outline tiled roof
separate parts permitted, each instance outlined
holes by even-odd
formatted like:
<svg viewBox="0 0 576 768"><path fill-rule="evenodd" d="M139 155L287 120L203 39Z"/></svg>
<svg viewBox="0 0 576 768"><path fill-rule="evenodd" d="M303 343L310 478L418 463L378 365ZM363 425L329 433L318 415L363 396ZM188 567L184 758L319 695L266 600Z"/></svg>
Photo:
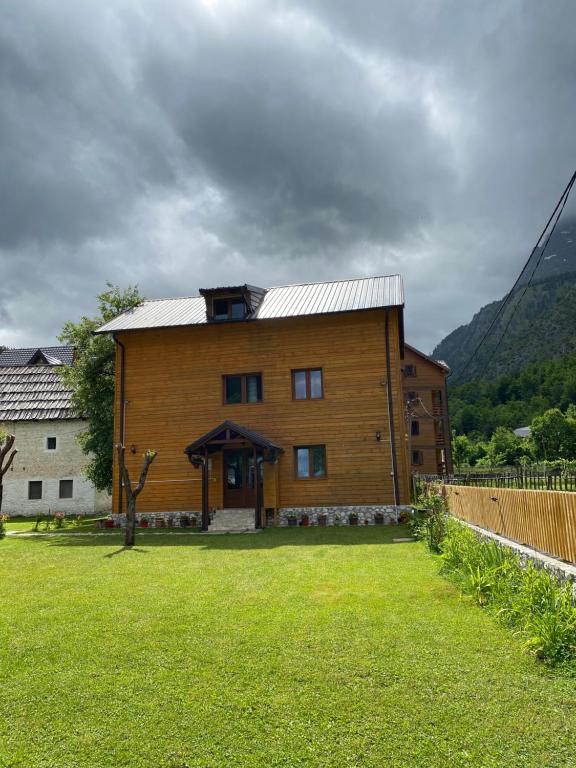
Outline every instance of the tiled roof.
<svg viewBox="0 0 576 768"><path fill-rule="evenodd" d="M0 366L24 366L32 364L35 358L41 361L42 355L49 365L72 365L74 356L74 347L70 346L56 346L54 347L49 347L17 349L7 349L0 353Z"/></svg>
<svg viewBox="0 0 576 768"><path fill-rule="evenodd" d="M354 311L404 305L403 279L397 275L338 281L282 286L267 289L257 309L248 317L249 321ZM203 324L207 322L205 298L195 297L153 300L146 301L134 308L125 312L99 329L98 333L127 330Z"/></svg>
<svg viewBox="0 0 576 768"><path fill-rule="evenodd" d="M46 365L14 365L0 367L0 422L7 421L69 419L77 418L70 406L70 392L63 384L59 376L57 367Z"/></svg>

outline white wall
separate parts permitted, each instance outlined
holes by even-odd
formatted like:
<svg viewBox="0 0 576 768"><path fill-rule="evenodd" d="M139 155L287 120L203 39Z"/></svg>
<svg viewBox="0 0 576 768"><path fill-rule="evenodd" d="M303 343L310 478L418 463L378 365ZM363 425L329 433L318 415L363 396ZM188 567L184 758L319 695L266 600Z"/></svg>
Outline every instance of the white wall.
<svg viewBox="0 0 576 768"><path fill-rule="evenodd" d="M16 436L14 447L19 450L11 468L4 477L4 487L2 513L10 515L34 515L58 512L83 515L109 511L111 504L107 494L98 493L82 473L82 468L87 462L75 437L85 429L85 422L77 419L72 420L8 422L0 425L5 431ZM29 481L42 481L42 498L38 500L28 500ZM59 499L60 480L73 480L73 496L69 499ZM47 450L47 437L56 437L56 450Z"/></svg>

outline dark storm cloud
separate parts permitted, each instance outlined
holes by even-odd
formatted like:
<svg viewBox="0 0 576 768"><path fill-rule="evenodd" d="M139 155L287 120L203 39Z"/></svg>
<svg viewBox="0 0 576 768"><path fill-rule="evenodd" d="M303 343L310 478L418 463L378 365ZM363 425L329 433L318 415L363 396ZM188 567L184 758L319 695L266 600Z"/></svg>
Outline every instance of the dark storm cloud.
<svg viewBox="0 0 576 768"><path fill-rule="evenodd" d="M407 286L407 327L412 341L427 349L486 302L504 293L571 171L576 153L573 25L576 9L571 3L441 1L401 2L318 0L314 3L217 0L104 0L89 2L23 0L3 8L0 46L0 343L49 343L65 320L93 310L94 296L109 278L120 284L137 282L149 296L191 293L200 286L243 279L263 285L401 271Z"/></svg>

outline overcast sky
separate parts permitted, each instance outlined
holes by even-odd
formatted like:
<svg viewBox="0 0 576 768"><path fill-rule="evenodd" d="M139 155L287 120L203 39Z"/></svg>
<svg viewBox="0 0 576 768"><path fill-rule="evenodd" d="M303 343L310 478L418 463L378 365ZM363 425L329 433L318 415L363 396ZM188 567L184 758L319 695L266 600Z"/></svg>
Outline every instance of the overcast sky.
<svg viewBox="0 0 576 768"><path fill-rule="evenodd" d="M109 280L121 286L136 282L146 297L196 294L198 288L240 282L269 285L396 273L405 277L407 339L427 351L486 302L505 294L576 164L576 4L571 0L445 0L291 0L285 3L248 0L4 0L0 25L0 345L29 346L53 343L63 323L94 311L94 298Z"/></svg>

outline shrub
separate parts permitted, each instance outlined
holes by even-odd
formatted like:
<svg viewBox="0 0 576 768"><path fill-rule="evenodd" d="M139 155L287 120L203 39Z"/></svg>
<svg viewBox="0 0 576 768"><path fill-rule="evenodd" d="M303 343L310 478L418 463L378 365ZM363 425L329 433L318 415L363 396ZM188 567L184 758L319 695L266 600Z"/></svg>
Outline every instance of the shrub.
<svg viewBox="0 0 576 768"><path fill-rule="evenodd" d="M5 515L1 515L0 513L0 540L3 539L6 535L6 523L8 519L9 518Z"/></svg>
<svg viewBox="0 0 576 768"><path fill-rule="evenodd" d="M442 547L442 571L453 579L464 593L471 595L476 602L492 611L500 620L513 629L523 638L525 648L550 665L556 665L576 659L576 607L573 602L571 585L567 583L562 584L544 569L538 568L531 563L522 568L518 555L509 549L500 547L494 542L480 539L471 529L453 519L449 519Z"/></svg>
<svg viewBox="0 0 576 768"><path fill-rule="evenodd" d="M434 486L424 486L420 492L417 499L418 511L412 519L411 528L414 535L426 542L430 550L437 553L441 551L442 543L446 534L446 528L448 516L448 508L446 500L439 492L438 488Z"/></svg>

